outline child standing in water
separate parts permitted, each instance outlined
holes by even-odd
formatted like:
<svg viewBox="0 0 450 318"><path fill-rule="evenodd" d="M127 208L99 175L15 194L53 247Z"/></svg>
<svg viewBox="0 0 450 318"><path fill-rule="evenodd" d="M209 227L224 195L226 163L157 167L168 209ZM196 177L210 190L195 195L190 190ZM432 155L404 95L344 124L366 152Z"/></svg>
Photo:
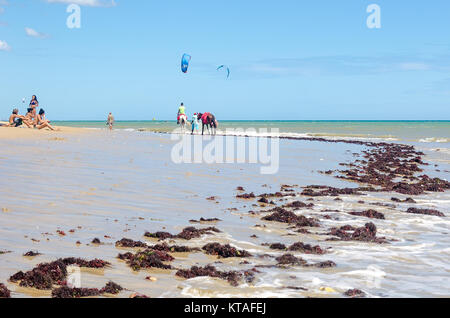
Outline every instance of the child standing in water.
<svg viewBox="0 0 450 318"><path fill-rule="evenodd" d="M198 115L199 114L195 113L192 118L191 124L192 128L192 134L194 134L194 128L197 132L198 133L199 131L199 126Z"/></svg>

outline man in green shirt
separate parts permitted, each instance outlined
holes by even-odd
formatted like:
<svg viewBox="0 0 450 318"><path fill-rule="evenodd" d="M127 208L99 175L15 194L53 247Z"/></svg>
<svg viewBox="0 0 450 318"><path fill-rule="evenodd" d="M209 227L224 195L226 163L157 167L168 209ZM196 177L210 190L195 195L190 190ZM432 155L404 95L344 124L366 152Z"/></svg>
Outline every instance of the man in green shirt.
<svg viewBox="0 0 450 318"><path fill-rule="evenodd" d="M180 122L180 116L182 115L186 115L186 111L185 107L183 103L182 102L178 110L177 120L177 124L181 123Z"/></svg>

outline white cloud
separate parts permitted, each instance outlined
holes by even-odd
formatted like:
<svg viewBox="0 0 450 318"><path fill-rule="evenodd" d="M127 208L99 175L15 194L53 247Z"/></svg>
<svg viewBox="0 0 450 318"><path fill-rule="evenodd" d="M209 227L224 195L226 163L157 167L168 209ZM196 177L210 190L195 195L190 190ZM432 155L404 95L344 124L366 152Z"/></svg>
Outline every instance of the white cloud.
<svg viewBox="0 0 450 318"><path fill-rule="evenodd" d="M10 51L11 49L11 48L8 44L7 42L0 40L0 51Z"/></svg>
<svg viewBox="0 0 450 318"><path fill-rule="evenodd" d="M43 39L44 38L48 38L48 35L43 33L38 32L33 29L26 27L25 30L26 34L31 37L39 38Z"/></svg>
<svg viewBox="0 0 450 318"><path fill-rule="evenodd" d="M75 4L82 6L99 7L112 7L116 6L115 0L46 0L46 2L51 3Z"/></svg>

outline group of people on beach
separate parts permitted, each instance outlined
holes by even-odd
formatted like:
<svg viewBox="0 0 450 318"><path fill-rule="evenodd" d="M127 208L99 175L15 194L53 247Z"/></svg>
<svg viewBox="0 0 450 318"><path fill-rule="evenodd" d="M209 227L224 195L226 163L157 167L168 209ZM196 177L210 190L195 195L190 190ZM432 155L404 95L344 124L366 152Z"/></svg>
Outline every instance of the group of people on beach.
<svg viewBox="0 0 450 318"><path fill-rule="evenodd" d="M193 135L195 131L199 132L199 126L201 121L202 125L202 134L203 136L206 128L210 134L214 135L216 134L216 130L218 126L218 122L215 117L212 113L207 112L205 113L194 113L190 123L192 128L191 132ZM182 102L178 110L177 124L181 125L183 128L187 122L188 124L188 118L186 114L186 108Z"/></svg>
<svg viewBox="0 0 450 318"><path fill-rule="evenodd" d="M52 130L56 129L51 125L49 120L47 120L45 116L45 111L41 108L38 113L36 109L40 106L36 95L33 95L28 108L26 115L20 115L17 108L13 109L12 113L9 118L9 121L6 127L20 127L24 125L30 128L35 128L40 130L46 128Z"/></svg>

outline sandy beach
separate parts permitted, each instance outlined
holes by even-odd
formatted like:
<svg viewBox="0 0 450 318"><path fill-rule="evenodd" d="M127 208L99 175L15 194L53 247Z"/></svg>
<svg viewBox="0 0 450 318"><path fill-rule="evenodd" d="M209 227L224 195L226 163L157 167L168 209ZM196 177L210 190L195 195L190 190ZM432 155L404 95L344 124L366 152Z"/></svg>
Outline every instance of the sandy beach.
<svg viewBox="0 0 450 318"><path fill-rule="evenodd" d="M57 287L42 289L27 287L23 279L11 280L11 276L21 271L28 272L40 264L73 257L88 260L100 259L109 264L98 268L81 268L81 287L101 289L110 280L125 288L114 297L128 297L138 294L154 297L346 297L348 292L369 297L446 297L450 294L448 277L450 196L448 191L426 192L416 195L404 194L394 191L341 192L331 195L315 195L319 188L307 188L311 185L324 185L338 189L368 187L363 183L339 178L328 172L342 170L342 163L351 164L369 149L364 143L330 143L314 140L280 140L280 171L275 175L261 175L259 164L176 164L171 161L170 153L175 143L170 135L150 132L124 131L60 127L60 131L55 132L26 129L0 128L0 203L0 282L5 284L14 297L50 297ZM448 156L428 145L423 157L422 174L443 179L448 178L450 167ZM146 247L125 247L143 243L158 251L149 268L131 258ZM189 272L192 266L202 267L212 265L218 272L209 271L210 277ZM267 217L279 211L295 219L286 223L270 221ZM407 213L410 208L438 210L442 216ZM349 213L370 210L382 214L384 218L371 218ZM187 227L210 230L199 234L183 231ZM33 257L22 256L31 251L41 254ZM366 233L364 238L352 236L353 232ZM345 226L351 226L350 232L335 230ZM370 223L377 227L375 235L370 227ZM301 227L298 218L306 222Z"/></svg>

